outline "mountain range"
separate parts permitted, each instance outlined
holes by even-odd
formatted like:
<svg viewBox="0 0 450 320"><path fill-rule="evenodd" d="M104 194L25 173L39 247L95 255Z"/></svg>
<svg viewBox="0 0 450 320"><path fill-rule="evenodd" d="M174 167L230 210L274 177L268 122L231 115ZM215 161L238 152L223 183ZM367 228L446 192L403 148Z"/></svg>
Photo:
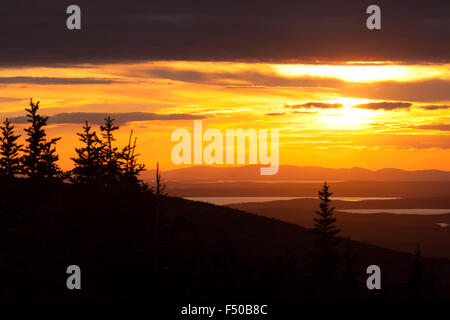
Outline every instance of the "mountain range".
<svg viewBox="0 0 450 320"><path fill-rule="evenodd" d="M165 171L163 172L163 176L166 181L190 181L194 182L207 181L325 181L323 180L332 181L450 181L450 171L434 170L417 170L413 171L391 168L385 168L377 170L371 170L357 167L349 168L327 168L312 166L281 165L277 174L270 176L264 176L260 175L260 165L247 165L249 166L230 167L195 166ZM154 169L143 172L142 177L146 180L153 180L155 173Z"/></svg>

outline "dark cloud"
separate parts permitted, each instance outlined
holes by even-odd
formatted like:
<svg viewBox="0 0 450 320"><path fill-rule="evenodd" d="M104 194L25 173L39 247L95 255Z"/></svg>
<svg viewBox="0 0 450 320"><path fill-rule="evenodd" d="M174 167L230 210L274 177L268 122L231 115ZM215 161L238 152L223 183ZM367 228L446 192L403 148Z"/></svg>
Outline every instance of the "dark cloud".
<svg viewBox="0 0 450 320"><path fill-rule="evenodd" d="M88 84L110 84L118 81L111 79L87 78L69 78L47 77L27 77L17 76L15 77L0 77L0 84L26 84L49 85L65 85Z"/></svg>
<svg viewBox="0 0 450 320"><path fill-rule="evenodd" d="M137 74L128 74L134 76L151 77L156 78L167 79L177 81L189 82L194 83L209 83L215 80L226 78L231 78L238 79L239 74L227 73L228 72L220 73L206 73L198 71L188 70L179 70L171 68L164 68L157 67L153 68L149 68L144 70L139 70Z"/></svg>
<svg viewBox="0 0 450 320"><path fill-rule="evenodd" d="M296 111L292 111L292 113L297 114L315 114L319 112L317 111L300 111L294 110Z"/></svg>
<svg viewBox="0 0 450 320"><path fill-rule="evenodd" d="M283 113L267 113L264 115L273 116L280 116L285 115L284 111Z"/></svg>
<svg viewBox="0 0 450 320"><path fill-rule="evenodd" d="M287 87L312 88L326 92L336 93L350 97L383 100L391 100L425 102L445 101L450 100L450 80L438 79L432 79L404 81L349 82L335 78L329 77L300 76L296 77L285 77L281 75L273 73L265 73L251 70L232 72L206 72L183 69L176 69L168 67L151 67L149 68L129 71L126 75L136 77L153 77L170 80L223 86L230 89L249 88L258 89L278 87Z"/></svg>
<svg viewBox="0 0 450 320"><path fill-rule="evenodd" d="M314 77L310 76L288 77L273 73L265 73L253 70L249 70L233 72L206 72L182 69L176 69L168 67L151 67L144 69L140 69L136 71L129 71L126 75L131 76L148 78L148 77L187 82L226 86L229 88L244 88L255 87L259 88L268 87L315 87L330 88L342 86L344 82L338 79L329 77ZM234 81L234 85L229 84Z"/></svg>
<svg viewBox="0 0 450 320"><path fill-rule="evenodd" d="M400 109L409 109L412 105L411 103L407 102L375 102L377 103L372 103L362 104L354 106L356 108L368 109L375 110L383 110L388 111Z"/></svg>
<svg viewBox="0 0 450 320"><path fill-rule="evenodd" d="M429 125L411 126L411 128L427 130L447 131L450 131L450 124L429 124Z"/></svg>
<svg viewBox="0 0 450 320"><path fill-rule="evenodd" d="M337 103L331 104L333 103L313 102L309 102L307 103L295 105L289 105L285 104L285 108L298 109L303 108L308 109L312 108L327 109L335 108L336 109L341 108L344 106L341 104Z"/></svg>
<svg viewBox="0 0 450 320"><path fill-rule="evenodd" d="M448 105L427 105L423 106L420 106L421 109L428 110L439 110L450 109L450 106Z"/></svg>
<svg viewBox="0 0 450 320"><path fill-rule="evenodd" d="M450 62L450 4L448 0L428 0L425 6L423 0L377 1L382 13L382 30L368 31L365 24L367 6L374 3L364 0L335 1L331 0L301 1L286 0L216 1L154 0L150 1L134 0L112 2L105 0L76 0L82 11L82 30L68 31L65 25L67 7L73 3L67 0L58 1L50 0L31 1L21 0L2 0L0 4L2 15L0 22L0 62L3 66L24 65L45 65L93 63L130 62L149 60L197 60L289 62L331 62L371 60L376 61L385 60L409 63L426 62Z"/></svg>
<svg viewBox="0 0 450 320"><path fill-rule="evenodd" d="M72 113L59 113L49 117L48 124L70 124L83 123L87 121L94 124L104 124L104 118L108 116L115 119L117 124L122 125L129 122L138 121L167 120L192 120L205 118L204 116L187 114L161 114L142 112L118 113L93 113L76 112ZM27 117L23 116L12 118L9 120L14 123L21 124L27 123Z"/></svg>
<svg viewBox="0 0 450 320"><path fill-rule="evenodd" d="M347 83L337 88L340 93L348 96L372 99L384 99L404 101L430 102L441 101L446 101L450 100L450 81L442 79L426 79L427 80L404 81L406 82L394 81L382 81L370 83Z"/></svg>

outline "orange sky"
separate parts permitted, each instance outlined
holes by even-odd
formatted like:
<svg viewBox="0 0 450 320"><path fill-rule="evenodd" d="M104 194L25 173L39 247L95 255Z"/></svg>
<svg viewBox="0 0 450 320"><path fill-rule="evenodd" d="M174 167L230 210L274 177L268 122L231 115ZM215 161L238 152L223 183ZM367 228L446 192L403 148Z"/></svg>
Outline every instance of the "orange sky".
<svg viewBox="0 0 450 320"><path fill-rule="evenodd" d="M234 129L280 129L280 163L332 167L363 167L371 169L390 167L412 170L419 169L435 169L450 170L450 89L450 65L393 65L386 62L367 64L355 62L343 65L278 65L255 63L159 61L137 64L122 64L56 68L0 68L0 79L5 79L0 85L0 118L22 116L29 97L41 101L41 114L50 115L67 112L105 113L110 112L152 112L160 114L179 113L204 116L203 128ZM193 129L193 120L133 121L122 126L118 143L125 143L129 130L133 128L138 137L138 146L144 163L152 169L158 160L164 170L177 168L170 160L171 148L177 143L169 141L172 131L178 128ZM81 124L52 124L48 130L49 136L63 136L57 147L63 168L69 169L77 140L75 133L81 128ZM80 79L92 79L90 84L80 84Z"/></svg>

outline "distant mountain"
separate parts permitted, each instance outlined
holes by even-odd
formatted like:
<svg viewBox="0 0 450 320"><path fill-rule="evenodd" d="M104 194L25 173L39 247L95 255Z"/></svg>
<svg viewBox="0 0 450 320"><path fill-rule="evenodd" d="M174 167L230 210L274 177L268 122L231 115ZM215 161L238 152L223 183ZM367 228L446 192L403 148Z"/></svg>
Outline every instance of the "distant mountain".
<svg viewBox="0 0 450 320"><path fill-rule="evenodd" d="M219 180L226 181L309 181L313 180L321 181L325 180L330 181L450 181L450 171L432 170L422 170L410 171L392 168L388 168L377 170L371 170L357 167L349 168L327 168L311 166L302 166L284 165L280 166L279 171L276 175L270 176L264 176L260 175L260 165L248 165L250 166L232 167L219 167L197 166L166 171L162 175L168 181L215 181ZM154 174L154 170L143 172L143 178L146 180L153 180Z"/></svg>

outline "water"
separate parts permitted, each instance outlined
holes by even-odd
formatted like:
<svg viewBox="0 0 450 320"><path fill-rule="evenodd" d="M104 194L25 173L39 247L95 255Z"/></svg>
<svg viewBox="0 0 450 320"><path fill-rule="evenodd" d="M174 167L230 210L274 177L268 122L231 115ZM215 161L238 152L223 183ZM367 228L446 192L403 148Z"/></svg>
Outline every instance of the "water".
<svg viewBox="0 0 450 320"><path fill-rule="evenodd" d="M384 213L401 214L410 214L425 215L448 214L450 213L450 209L340 209L339 212L355 213L364 214Z"/></svg>
<svg viewBox="0 0 450 320"><path fill-rule="evenodd" d="M246 203L265 202L283 200L291 200L299 197L185 197L186 200L200 201L209 203L217 205L226 205L236 203Z"/></svg>
<svg viewBox="0 0 450 320"><path fill-rule="evenodd" d="M443 228L445 228L449 226L449 224L447 223L434 223L437 225Z"/></svg>
<svg viewBox="0 0 450 320"><path fill-rule="evenodd" d="M188 200L199 201L205 202L217 205L226 205L240 203L245 203L266 202L283 200L302 199L317 199L317 197L183 197ZM333 200L350 201L376 200L385 200L402 199L398 197L332 197Z"/></svg>
<svg viewBox="0 0 450 320"><path fill-rule="evenodd" d="M280 183L289 183L312 184L323 184L324 180L219 180L193 181L173 180L169 180L169 182L184 182L192 184L206 184L229 183L265 183L269 184ZM327 179L327 183L336 183L343 182L345 181L336 180L332 180L328 181Z"/></svg>

